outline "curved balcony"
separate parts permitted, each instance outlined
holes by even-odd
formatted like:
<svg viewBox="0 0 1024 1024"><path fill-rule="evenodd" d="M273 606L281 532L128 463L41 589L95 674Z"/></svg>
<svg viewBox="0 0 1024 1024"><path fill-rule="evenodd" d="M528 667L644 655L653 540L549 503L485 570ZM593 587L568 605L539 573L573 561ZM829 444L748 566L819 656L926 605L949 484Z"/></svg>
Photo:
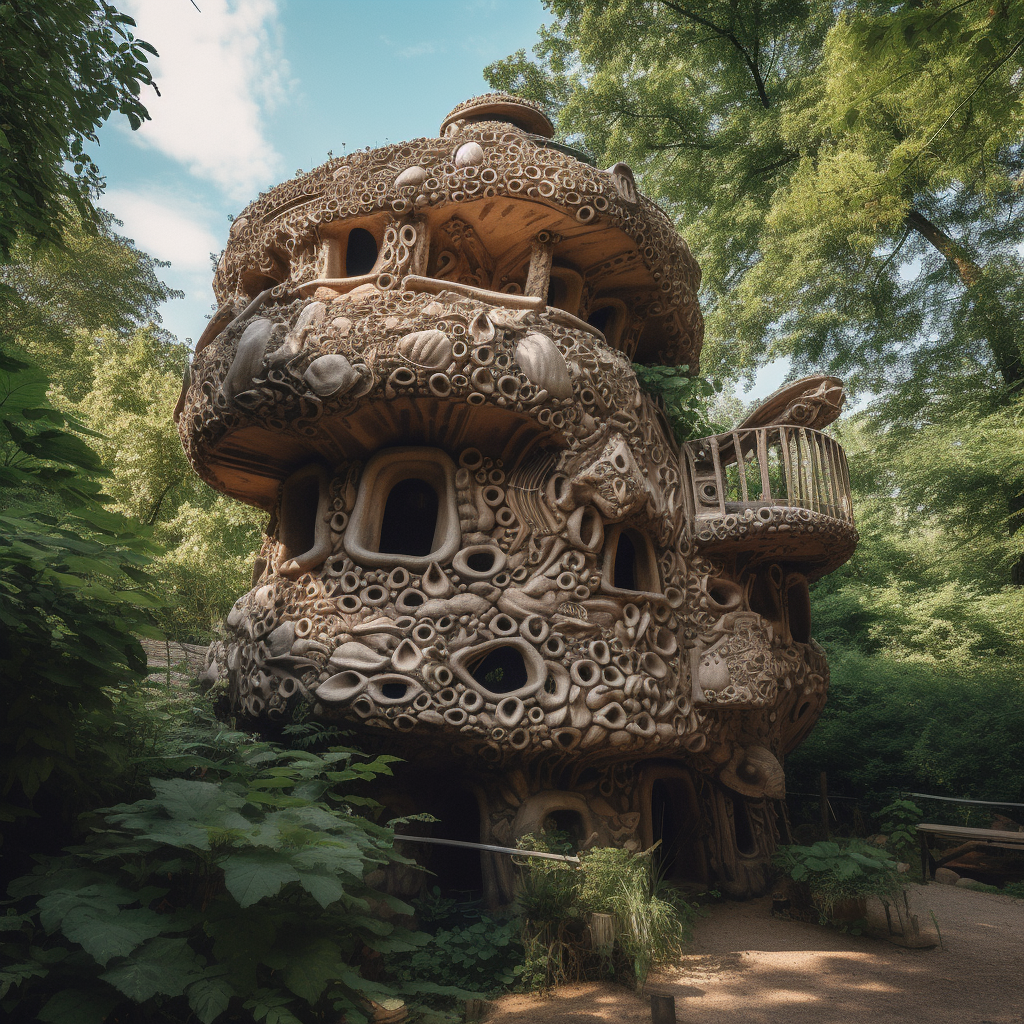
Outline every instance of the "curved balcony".
<svg viewBox="0 0 1024 1024"><path fill-rule="evenodd" d="M850 557L858 539L853 519L848 469L844 450L834 439L818 431L803 427L775 425L737 430L692 441L683 446L693 494L692 533L698 549L708 552L750 552L759 561L770 559L803 564L810 579L831 571Z"/></svg>

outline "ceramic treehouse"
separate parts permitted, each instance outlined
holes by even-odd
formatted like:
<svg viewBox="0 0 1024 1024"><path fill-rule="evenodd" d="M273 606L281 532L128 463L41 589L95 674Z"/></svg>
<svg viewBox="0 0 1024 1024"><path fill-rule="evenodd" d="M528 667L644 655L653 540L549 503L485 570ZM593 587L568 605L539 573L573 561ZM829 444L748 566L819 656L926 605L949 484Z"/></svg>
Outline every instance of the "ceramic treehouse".
<svg viewBox="0 0 1024 1024"><path fill-rule="evenodd" d="M807 378L780 391L731 432L678 445L659 405L640 389L631 363L698 364L704 326L696 297L701 271L667 215L639 194L626 164L600 170L555 141L545 114L526 101L497 93L465 102L445 119L439 135L337 158L262 195L235 220L213 283L220 307L201 338L175 414L189 462L212 487L271 514L251 586L227 617L228 638L211 648L208 676L225 684L234 715L267 728L300 709L359 731L362 745L402 755L390 808L435 813L434 835L506 846L553 823L585 842L641 849L661 839L666 870L740 895L760 891L777 838L785 756L811 728L824 703L829 670L812 637L807 584L845 562L856 544L844 452L820 430L839 414L843 387L834 377ZM501 901L511 897L514 870L508 858L447 853L433 865Z"/></svg>

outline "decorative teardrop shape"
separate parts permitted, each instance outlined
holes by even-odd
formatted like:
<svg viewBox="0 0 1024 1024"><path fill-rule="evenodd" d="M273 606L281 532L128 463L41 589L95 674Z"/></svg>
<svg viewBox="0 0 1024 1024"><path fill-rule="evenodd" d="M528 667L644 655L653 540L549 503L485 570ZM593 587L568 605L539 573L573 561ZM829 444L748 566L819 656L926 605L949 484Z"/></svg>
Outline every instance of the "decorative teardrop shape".
<svg viewBox="0 0 1024 1024"><path fill-rule="evenodd" d="M392 664L397 671L406 673L414 671L424 660L423 652L409 639L405 638L392 655Z"/></svg>
<svg viewBox="0 0 1024 1024"><path fill-rule="evenodd" d="M443 331L434 329L410 333L401 338L397 344L398 351L407 360L417 365L434 369L440 369L448 365L451 360L451 341Z"/></svg>
<svg viewBox="0 0 1024 1024"><path fill-rule="evenodd" d="M553 398L560 399L571 398L573 393L571 379L565 359L553 341L542 333L530 332L518 344L516 350L516 360L529 380L537 387L546 390Z"/></svg>
<svg viewBox="0 0 1024 1024"><path fill-rule="evenodd" d="M421 583L422 590L431 598L442 598L447 597L454 593L454 588L446 575L437 562L431 562L428 568L423 575Z"/></svg>
<svg viewBox="0 0 1024 1024"><path fill-rule="evenodd" d="M489 343L494 340L495 332L495 326L488 316L486 311L481 310L474 316L469 325L469 332L475 344L480 345Z"/></svg>
<svg viewBox="0 0 1024 1024"><path fill-rule="evenodd" d="M476 141L470 141L461 146L456 152L454 162L457 168L476 166L482 163L484 159L484 152L482 147Z"/></svg>
<svg viewBox="0 0 1024 1024"><path fill-rule="evenodd" d="M248 325L239 341L235 356L222 384L222 391L229 400L239 393L251 387L254 376L260 371L266 350L275 326L274 322L264 318L259 318Z"/></svg>

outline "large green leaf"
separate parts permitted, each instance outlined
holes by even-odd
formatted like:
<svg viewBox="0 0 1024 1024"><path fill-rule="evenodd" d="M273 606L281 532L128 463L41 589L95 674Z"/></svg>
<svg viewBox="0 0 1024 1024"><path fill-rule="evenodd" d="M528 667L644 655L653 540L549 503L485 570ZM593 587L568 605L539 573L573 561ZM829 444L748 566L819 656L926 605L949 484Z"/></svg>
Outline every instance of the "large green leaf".
<svg viewBox="0 0 1024 1024"><path fill-rule="evenodd" d="M49 1024L103 1024L113 1009L122 1000L114 991L96 988L88 990L70 989L59 992L50 998L39 1012L38 1019Z"/></svg>
<svg viewBox="0 0 1024 1024"><path fill-rule="evenodd" d="M300 875L287 856L265 851L258 850L250 852L229 854L218 861L224 873L225 885L240 907L245 908L265 898L277 895L283 886L299 879Z"/></svg>
<svg viewBox="0 0 1024 1024"><path fill-rule="evenodd" d="M235 993L230 982L222 973L221 975L203 977L189 985L186 991L190 1007L203 1024L212 1024L228 1007L231 999Z"/></svg>
<svg viewBox="0 0 1024 1024"><path fill-rule="evenodd" d="M105 972L101 978L135 1001L141 1003L157 995L178 996L184 994L188 986L200 978L205 962L191 949L186 939L159 938L151 941L123 964Z"/></svg>

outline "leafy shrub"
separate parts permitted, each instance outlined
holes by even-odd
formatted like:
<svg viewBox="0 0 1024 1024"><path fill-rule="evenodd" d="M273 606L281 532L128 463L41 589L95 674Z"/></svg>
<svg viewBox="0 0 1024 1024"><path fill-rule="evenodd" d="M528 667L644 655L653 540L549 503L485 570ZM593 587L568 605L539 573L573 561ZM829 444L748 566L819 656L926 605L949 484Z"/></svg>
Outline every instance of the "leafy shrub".
<svg viewBox="0 0 1024 1024"><path fill-rule="evenodd" d="M439 993L442 997L423 1001L436 1007L450 1007L452 991L462 998L491 994L514 987L523 971L523 950L520 939L520 924L514 918L491 915L476 902L467 903L443 898L436 887L413 903L420 926L432 937L430 944L405 953L394 954L387 959L388 974L405 987L412 985L422 995L429 995L433 985L448 991Z"/></svg>
<svg viewBox="0 0 1024 1024"><path fill-rule="evenodd" d="M919 842L916 825L924 819L921 809L911 801L901 798L893 801L879 811L880 827L887 837L885 847L897 860L912 864L916 861L916 854Z"/></svg>
<svg viewBox="0 0 1024 1024"><path fill-rule="evenodd" d="M0 824L34 814L42 807L50 819L71 819L90 802L107 766L99 755L92 763L83 754L94 748L111 720L113 694L137 684L146 672L146 659L137 636L154 634L150 611L160 605L147 569L154 550L134 524L107 509L98 481L104 474L98 455L78 434L89 432L54 408L47 399L48 378L25 361L0 352L0 701L5 712L0 722ZM20 830L4 829L8 843L25 844Z"/></svg>
<svg viewBox="0 0 1024 1024"><path fill-rule="evenodd" d="M43 858L34 872L13 882L8 893L17 903L0 922L7 935L2 958L9 965L0 976L0 1005L13 1023L37 1018L55 1024L150 1021L160 1014L183 1019L191 1011L204 1024L244 1009L259 1022L286 1024L310 1020L329 1008L353 1022L366 1021L364 998L387 999L394 991L361 977L356 965L365 948L382 953L413 950L429 942L428 936L388 922L387 914L410 914L410 906L371 888L363 881L368 871L393 861L409 863L392 850L393 831L352 814L353 799L336 792L389 771L389 755L370 760L339 747L322 754L285 749L232 734L220 761L194 754L192 761L205 778L153 779L153 797L107 809L95 824L91 840L59 857Z"/></svg>
<svg viewBox="0 0 1024 1024"><path fill-rule="evenodd" d="M854 900L875 896L887 902L895 902L904 890L895 859L885 851L860 840L852 839L840 842L820 841L810 846L782 846L775 852L774 861L795 882L806 883L818 907L823 923L831 921L837 904L846 900Z"/></svg>
<svg viewBox="0 0 1024 1024"><path fill-rule="evenodd" d="M787 759L787 772L792 790L816 790L819 771L826 770L832 791L862 797L869 806L881 807L889 803L894 790L925 792L946 796L1009 801L1024 801L1024 674L1019 663L1007 658L978 659L972 665L938 664L880 654L868 655L850 648L829 649L832 679L828 704L810 736Z"/></svg>
<svg viewBox="0 0 1024 1024"><path fill-rule="evenodd" d="M720 428L709 419L709 403L722 388L699 376L690 376L688 365L672 366L632 364L641 388L662 402L667 418L677 440L681 442L717 433Z"/></svg>
<svg viewBox="0 0 1024 1024"><path fill-rule="evenodd" d="M580 865L537 858L525 859L517 901L523 917L523 943L526 953L524 980L528 987L545 987L562 980L615 975L641 988L653 966L676 957L691 934L693 908L656 883L650 851L640 854L617 848L599 848L580 854ZM609 914L614 918L615 938L612 950L591 949L586 925L590 914ZM528 835L519 840L522 849L545 850L545 838Z"/></svg>

